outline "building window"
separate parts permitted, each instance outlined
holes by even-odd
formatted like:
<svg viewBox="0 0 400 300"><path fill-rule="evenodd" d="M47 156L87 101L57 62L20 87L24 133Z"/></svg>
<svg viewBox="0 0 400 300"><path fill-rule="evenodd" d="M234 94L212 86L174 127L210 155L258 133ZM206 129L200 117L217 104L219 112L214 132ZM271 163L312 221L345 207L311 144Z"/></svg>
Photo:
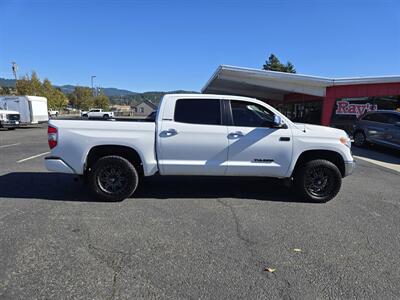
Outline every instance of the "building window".
<svg viewBox="0 0 400 300"><path fill-rule="evenodd" d="M138 108L140 109L140 113L144 113L144 108L142 107Z"/></svg>
<svg viewBox="0 0 400 300"><path fill-rule="evenodd" d="M282 104L277 107L283 114L291 120L295 122L314 124L320 124L321 118L322 105L322 101L313 101L311 102L299 102L294 104L288 103L290 104Z"/></svg>

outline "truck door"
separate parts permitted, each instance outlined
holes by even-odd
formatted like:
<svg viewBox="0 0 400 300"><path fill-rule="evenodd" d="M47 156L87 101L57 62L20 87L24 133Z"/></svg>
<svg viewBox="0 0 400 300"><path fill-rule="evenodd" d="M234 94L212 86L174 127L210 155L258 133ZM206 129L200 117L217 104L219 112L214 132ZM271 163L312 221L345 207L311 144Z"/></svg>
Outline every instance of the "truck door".
<svg viewBox="0 0 400 300"><path fill-rule="evenodd" d="M173 116L162 119L161 127L158 133L158 158L161 175L223 175L226 170L226 166L228 147L227 130L227 126L222 124L221 101L217 99L177 99Z"/></svg>
<svg viewBox="0 0 400 300"><path fill-rule="evenodd" d="M292 154L292 136L291 129L287 128L272 128L274 113L269 110L265 107L251 102L232 100L230 102L232 121L233 126L228 126L228 138L229 142L228 157L228 167L227 174L238 176L269 176L274 177L285 176L291 162Z"/></svg>

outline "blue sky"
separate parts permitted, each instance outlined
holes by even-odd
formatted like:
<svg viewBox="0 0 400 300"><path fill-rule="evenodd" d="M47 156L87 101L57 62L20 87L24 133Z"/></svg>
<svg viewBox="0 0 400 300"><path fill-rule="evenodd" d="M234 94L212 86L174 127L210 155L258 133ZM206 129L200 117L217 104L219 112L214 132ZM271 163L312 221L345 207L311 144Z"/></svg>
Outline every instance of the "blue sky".
<svg viewBox="0 0 400 300"><path fill-rule="evenodd" d="M47 77L55 84L71 84L90 85L90 75L96 75L95 84L104 87L117 87L136 91L185 89L199 91L220 64L260 68L269 54L274 53L283 61L290 60L296 67L298 73L331 77L389 75L400 74L400 0L394 0L243 0L201 0L197 1L181 0L32 0L0 0L0 77L12 78L10 61L18 62L20 76L35 69L41 78Z"/></svg>

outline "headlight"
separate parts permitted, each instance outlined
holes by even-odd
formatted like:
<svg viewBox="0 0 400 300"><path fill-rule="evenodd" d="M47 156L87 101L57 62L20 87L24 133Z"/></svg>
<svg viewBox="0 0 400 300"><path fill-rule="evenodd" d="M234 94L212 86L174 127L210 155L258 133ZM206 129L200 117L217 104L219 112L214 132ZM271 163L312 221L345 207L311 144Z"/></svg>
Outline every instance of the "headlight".
<svg viewBox="0 0 400 300"><path fill-rule="evenodd" d="M339 140L340 142L349 148L351 148L351 141L350 137L346 134L346 136L344 137L340 137Z"/></svg>

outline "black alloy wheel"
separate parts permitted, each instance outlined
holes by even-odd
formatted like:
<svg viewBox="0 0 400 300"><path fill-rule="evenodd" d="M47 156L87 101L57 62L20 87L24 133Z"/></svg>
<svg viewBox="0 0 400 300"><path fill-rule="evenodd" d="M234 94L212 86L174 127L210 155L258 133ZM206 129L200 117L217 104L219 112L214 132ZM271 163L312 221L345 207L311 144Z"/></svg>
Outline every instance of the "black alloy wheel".
<svg viewBox="0 0 400 300"><path fill-rule="evenodd" d="M326 160L321 159L307 162L299 171L296 179L298 188L306 200L314 202L327 202L336 196L340 190L342 178L341 174L337 166L331 162Z"/></svg>
<svg viewBox="0 0 400 300"><path fill-rule="evenodd" d="M105 156L98 160L89 174L89 182L92 192L101 199L107 201L120 201L131 196L138 186L139 178L138 174L134 166L129 161L122 157L116 156Z"/></svg>

